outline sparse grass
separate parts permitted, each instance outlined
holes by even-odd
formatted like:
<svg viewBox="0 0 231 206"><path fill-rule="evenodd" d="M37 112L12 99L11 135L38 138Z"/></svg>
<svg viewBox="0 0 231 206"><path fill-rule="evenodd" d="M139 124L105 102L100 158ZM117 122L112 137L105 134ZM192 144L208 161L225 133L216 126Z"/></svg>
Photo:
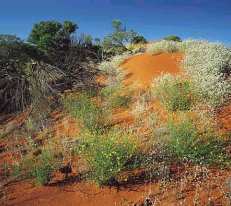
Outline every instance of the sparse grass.
<svg viewBox="0 0 231 206"><path fill-rule="evenodd" d="M121 94L124 90L123 86L119 85L111 86L107 86L102 89L100 93L106 106L112 109L115 108L128 108L132 100L131 94L132 93L127 91L126 94Z"/></svg>
<svg viewBox="0 0 231 206"><path fill-rule="evenodd" d="M100 135L95 133L91 133L87 132L83 134L84 137L83 142L79 148L77 148L77 152L85 159L86 159L89 165L91 173L91 178L97 183L101 185L104 184L109 184L112 179L113 178L126 168L126 164L134 154L137 149L136 143L131 135L131 134L114 129L107 133Z"/></svg>
<svg viewBox="0 0 231 206"><path fill-rule="evenodd" d="M46 149L44 149L37 157L31 156L26 156L17 164L13 165L13 175L19 177L30 177L35 178L35 182L38 184L44 185L48 183L51 180L53 172L57 170L60 166L61 165L61 161L59 159L55 158L54 152L50 150Z"/></svg>
<svg viewBox="0 0 231 206"><path fill-rule="evenodd" d="M59 163L58 165L57 159L55 159L54 155L51 151L47 150L44 150L41 154L38 160L34 166L33 164L33 168L31 172L32 177L35 177L37 183L42 184L42 185L46 184L51 180L52 174L55 170L57 170Z"/></svg>
<svg viewBox="0 0 231 206"><path fill-rule="evenodd" d="M179 111L189 110L192 106L194 102L194 96L191 84L190 84L189 80L185 80L178 78L180 77L176 77L169 75L164 75L153 82L153 89L154 94L169 111Z"/></svg>
<svg viewBox="0 0 231 206"><path fill-rule="evenodd" d="M100 132L104 129L106 122L106 116L111 114L105 113L103 112L105 112L102 107L95 102L93 102L92 98L88 95L84 93L79 93L81 94L76 94L68 96L63 98L63 103L64 107L71 115L82 123L83 127L84 127L93 132Z"/></svg>

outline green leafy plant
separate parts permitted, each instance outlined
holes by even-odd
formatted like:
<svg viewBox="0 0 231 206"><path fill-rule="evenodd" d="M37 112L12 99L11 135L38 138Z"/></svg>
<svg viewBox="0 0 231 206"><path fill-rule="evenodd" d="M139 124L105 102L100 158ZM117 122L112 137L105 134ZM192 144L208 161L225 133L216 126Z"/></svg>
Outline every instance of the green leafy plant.
<svg viewBox="0 0 231 206"><path fill-rule="evenodd" d="M87 160L90 168L91 173L91 177L96 183L100 184L108 184L112 178L114 178L122 171L127 168L126 164L135 153L137 149L137 147L130 134L116 130L112 130L105 134L99 135L95 133L85 133L84 138L81 145L76 149L82 157Z"/></svg>
<svg viewBox="0 0 231 206"><path fill-rule="evenodd" d="M64 21L63 24L59 22L55 21L41 21L33 26L33 28L28 39L28 41L32 43L37 45L40 48L46 51L48 51L51 49L67 49L65 48L69 46L71 40L70 39L70 35L75 32L78 27L76 24L70 21Z"/></svg>
<svg viewBox="0 0 231 206"><path fill-rule="evenodd" d="M80 120L84 127L93 132L99 132L103 130L105 126L106 122L106 114L103 113L106 112L103 108L98 105L94 102L93 101L89 95L85 93L79 93L81 94L64 97L62 101L65 109L75 118L78 120Z"/></svg>
<svg viewBox="0 0 231 206"><path fill-rule="evenodd" d="M155 81L153 86L154 88L154 92L157 97L166 108L171 111L175 111L179 110L181 111L190 109L193 103L195 96L193 93L192 87L189 81L187 80L183 80L177 77L174 77L170 75L165 75L156 80Z"/></svg>
<svg viewBox="0 0 231 206"><path fill-rule="evenodd" d="M224 151L224 142L220 141L211 131L203 131L203 133L200 131L192 120L186 118L181 121L177 123L172 121L170 121L168 125L169 135L170 140L168 146L172 154L176 155L177 158L195 163L210 164L215 164L224 165L228 162L228 158Z"/></svg>

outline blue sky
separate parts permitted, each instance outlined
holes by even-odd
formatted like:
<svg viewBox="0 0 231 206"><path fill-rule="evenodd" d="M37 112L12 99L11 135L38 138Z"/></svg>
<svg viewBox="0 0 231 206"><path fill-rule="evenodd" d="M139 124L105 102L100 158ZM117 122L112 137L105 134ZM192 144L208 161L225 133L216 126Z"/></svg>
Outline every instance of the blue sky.
<svg viewBox="0 0 231 206"><path fill-rule="evenodd" d="M82 32L90 34L94 37L102 37L111 32L111 21L114 19L121 19L127 26L142 34L148 39L158 39L170 34L175 34L185 38L207 39L213 41L220 41L231 46L231 0L1 0L0 21L0 33L15 34L24 39L28 36L33 24L42 20L71 20L77 23L80 28L78 32Z"/></svg>

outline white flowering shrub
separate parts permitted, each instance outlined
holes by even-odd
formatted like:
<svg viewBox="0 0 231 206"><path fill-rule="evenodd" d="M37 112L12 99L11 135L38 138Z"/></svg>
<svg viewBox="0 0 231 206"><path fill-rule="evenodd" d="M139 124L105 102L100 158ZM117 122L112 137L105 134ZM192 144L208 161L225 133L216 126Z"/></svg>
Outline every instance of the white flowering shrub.
<svg viewBox="0 0 231 206"><path fill-rule="evenodd" d="M131 56L131 54L125 53L124 54L115 56L110 60L102 62L99 66L99 70L106 74L107 76L107 85L109 86L113 86L113 87L121 83L121 82L124 78L124 73L122 69L120 69L121 64L127 59Z"/></svg>
<svg viewBox="0 0 231 206"><path fill-rule="evenodd" d="M163 40L161 41L160 41L148 44L147 47L146 51L149 53L153 54L157 54L165 52L170 53L177 52L179 51L181 47L181 43L179 42Z"/></svg>
<svg viewBox="0 0 231 206"><path fill-rule="evenodd" d="M103 72L104 72L109 75L113 75L116 74L117 71L121 64L132 55L130 54L125 53L121 55L117 55L115 56L111 59L107 61L102 62L99 66L99 69Z"/></svg>
<svg viewBox="0 0 231 206"><path fill-rule="evenodd" d="M199 96L212 106L216 106L220 105L225 102L231 93L231 85L227 78L225 74L227 70L231 71L231 51L223 46L222 44L212 43L201 41L189 40L182 43L182 47L184 51L185 55L183 62L184 68L189 76L192 80Z"/></svg>

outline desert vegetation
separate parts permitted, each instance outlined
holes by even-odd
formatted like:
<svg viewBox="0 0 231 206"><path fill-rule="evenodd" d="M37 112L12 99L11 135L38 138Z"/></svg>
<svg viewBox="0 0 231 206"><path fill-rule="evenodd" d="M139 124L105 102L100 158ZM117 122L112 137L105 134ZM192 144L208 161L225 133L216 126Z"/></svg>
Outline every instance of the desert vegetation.
<svg viewBox="0 0 231 206"><path fill-rule="evenodd" d="M142 35L125 28L120 20L114 20L112 24L113 32L102 40L93 38L88 34L75 35L78 25L70 21L59 22L55 21L43 21L34 25L27 41L23 41L13 35L0 35L0 112L5 115L14 116L13 125L3 124L0 137L0 154L8 153L12 158L3 159L0 176L4 180L0 185L0 190L10 187L10 183L31 180L40 185L51 186L58 186L60 182L64 184L92 182L100 188L114 187L118 190L139 184L149 188L158 184L163 197L171 186L176 192L176 202L180 203L185 199L184 205L199 201L200 195L197 189L189 195L193 200L181 197L177 185L185 181L185 191L195 180L197 187L209 180L210 171L221 171L230 174L230 128L220 128L216 114L225 106L230 105L231 89L231 50L221 44L195 40L182 40L177 36L168 36L163 40L149 43ZM163 54L171 59L173 54L182 55L182 60L174 62L181 71L170 74L164 70L143 87L137 87L136 78L131 82L127 81L133 75L123 66L133 58L149 54L148 58L167 58ZM159 200L159 206L164 201L160 196L152 194L151 189L141 203L121 201L125 205L152 205L155 198ZM230 190L219 184L222 203L230 201ZM215 205L216 198L207 192L208 197L205 201L207 205ZM158 66L163 65L153 65L154 70ZM144 74L148 77L151 73ZM140 68L141 72L146 68ZM65 124L60 126L60 122Z"/></svg>

